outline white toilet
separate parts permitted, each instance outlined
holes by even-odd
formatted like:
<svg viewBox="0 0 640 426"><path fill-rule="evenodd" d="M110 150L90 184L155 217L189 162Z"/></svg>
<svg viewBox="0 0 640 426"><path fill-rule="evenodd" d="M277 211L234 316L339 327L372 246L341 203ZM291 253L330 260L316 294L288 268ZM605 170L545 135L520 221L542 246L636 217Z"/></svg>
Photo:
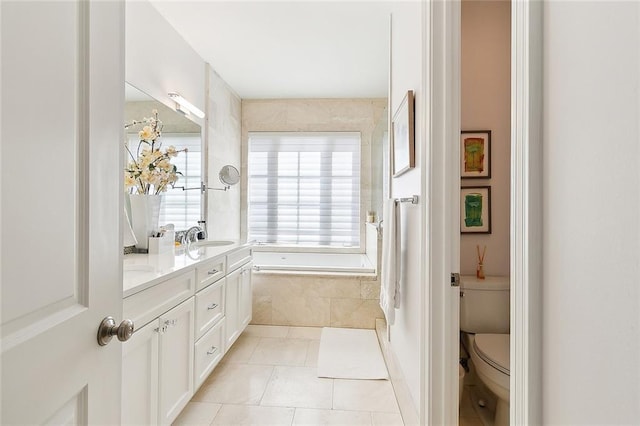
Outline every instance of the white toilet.
<svg viewBox="0 0 640 426"><path fill-rule="evenodd" d="M473 276L462 276L461 281L460 318L460 329L464 332L465 345L469 352L478 377L497 398L496 413L494 422L495 426L509 425L509 398L510 352L509 348L510 314L509 277L487 276L485 280L480 280Z"/></svg>

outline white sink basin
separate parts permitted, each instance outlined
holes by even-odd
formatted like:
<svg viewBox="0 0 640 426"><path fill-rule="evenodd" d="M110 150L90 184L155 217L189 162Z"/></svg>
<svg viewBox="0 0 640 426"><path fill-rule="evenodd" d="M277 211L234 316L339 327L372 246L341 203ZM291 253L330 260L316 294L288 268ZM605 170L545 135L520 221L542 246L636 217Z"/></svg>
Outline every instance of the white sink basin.
<svg viewBox="0 0 640 426"><path fill-rule="evenodd" d="M235 243L234 241L220 240L202 240L191 244L191 246L196 247L214 247L231 245Z"/></svg>

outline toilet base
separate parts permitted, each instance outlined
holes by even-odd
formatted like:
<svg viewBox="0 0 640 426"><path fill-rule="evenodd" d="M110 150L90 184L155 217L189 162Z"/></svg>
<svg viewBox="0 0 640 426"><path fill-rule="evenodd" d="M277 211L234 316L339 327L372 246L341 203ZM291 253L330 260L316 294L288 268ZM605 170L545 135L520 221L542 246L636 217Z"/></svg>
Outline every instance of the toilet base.
<svg viewBox="0 0 640 426"><path fill-rule="evenodd" d="M462 395L464 386L465 369L460 365L459 366L459 396L459 406L460 404L462 399Z"/></svg>
<svg viewBox="0 0 640 426"><path fill-rule="evenodd" d="M494 426L508 426L510 422L509 411L509 403L499 398L497 400L495 415Z"/></svg>

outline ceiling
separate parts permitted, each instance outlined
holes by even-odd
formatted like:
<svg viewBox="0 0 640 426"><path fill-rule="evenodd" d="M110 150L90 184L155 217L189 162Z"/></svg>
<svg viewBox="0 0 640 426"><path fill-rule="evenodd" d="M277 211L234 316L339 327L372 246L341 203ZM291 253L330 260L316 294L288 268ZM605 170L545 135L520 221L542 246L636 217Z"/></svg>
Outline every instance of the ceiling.
<svg viewBox="0 0 640 426"><path fill-rule="evenodd" d="M386 98L388 89L389 35L389 17L393 2L375 0L361 1L246 1L242 0L230 1L182 1L150 0L156 8L196 51L232 88L242 99L295 98Z"/></svg>

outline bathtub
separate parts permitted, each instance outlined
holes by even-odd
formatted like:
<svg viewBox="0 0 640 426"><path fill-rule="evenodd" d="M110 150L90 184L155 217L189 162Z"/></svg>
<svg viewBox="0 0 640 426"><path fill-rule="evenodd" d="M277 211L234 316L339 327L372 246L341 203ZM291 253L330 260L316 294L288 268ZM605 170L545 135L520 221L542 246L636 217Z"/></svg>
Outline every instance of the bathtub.
<svg viewBox="0 0 640 426"><path fill-rule="evenodd" d="M285 271L322 274L331 273L362 275L372 275L376 273L376 269L366 254L350 253L311 253L289 252L277 252L255 251L254 249L253 257L254 270L258 272L281 272Z"/></svg>

